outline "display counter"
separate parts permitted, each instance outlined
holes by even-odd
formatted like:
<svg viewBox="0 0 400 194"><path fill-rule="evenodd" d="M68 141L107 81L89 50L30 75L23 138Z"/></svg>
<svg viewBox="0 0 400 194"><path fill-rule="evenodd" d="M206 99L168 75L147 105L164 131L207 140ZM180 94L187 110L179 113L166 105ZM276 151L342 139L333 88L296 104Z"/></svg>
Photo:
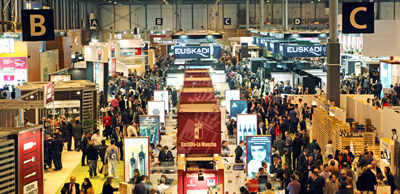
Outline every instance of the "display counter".
<svg viewBox="0 0 400 194"><path fill-rule="evenodd" d="M212 86L212 82L213 83L210 77L201 77L189 78L191 77L187 78L187 76L184 80L184 86L193 86L197 85L206 86Z"/></svg>
<svg viewBox="0 0 400 194"><path fill-rule="evenodd" d="M395 149L395 142L392 140L388 138L381 138L380 141L380 151L379 155L380 159L380 168L382 169L386 167L388 165L393 172L395 170L394 159L394 158L398 156L394 155L396 154L394 147Z"/></svg>
<svg viewBox="0 0 400 194"><path fill-rule="evenodd" d="M209 87L183 87L181 93L180 92L181 97L181 101L216 101L215 98L215 92L213 87L211 86Z"/></svg>
<svg viewBox="0 0 400 194"><path fill-rule="evenodd" d="M209 70L207 69L186 69L185 72L185 77L191 77L189 78L196 77L210 77L209 72Z"/></svg>

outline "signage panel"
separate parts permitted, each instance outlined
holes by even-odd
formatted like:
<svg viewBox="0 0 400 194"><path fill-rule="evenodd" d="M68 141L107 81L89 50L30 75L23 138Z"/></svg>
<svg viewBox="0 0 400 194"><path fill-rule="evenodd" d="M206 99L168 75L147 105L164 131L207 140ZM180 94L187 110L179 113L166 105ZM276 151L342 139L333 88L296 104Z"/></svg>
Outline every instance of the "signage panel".
<svg viewBox="0 0 400 194"><path fill-rule="evenodd" d="M133 170L138 169L141 175L145 175L149 176L150 175L149 170L149 138L147 137L127 137L129 138L124 138L124 158L125 158L124 162L124 166L125 170L124 171L124 180L125 182L129 182L134 176Z"/></svg>
<svg viewBox="0 0 400 194"><path fill-rule="evenodd" d="M342 9L342 32L343 34L354 33L374 33L374 2L343 2Z"/></svg>
<svg viewBox="0 0 400 194"><path fill-rule="evenodd" d="M91 24L90 22L91 27L94 27L94 29L99 26L98 23L99 25L98 19L91 19Z"/></svg>
<svg viewBox="0 0 400 194"><path fill-rule="evenodd" d="M14 81L14 75L4 75L4 81Z"/></svg>
<svg viewBox="0 0 400 194"><path fill-rule="evenodd" d="M38 129L35 129L23 132L18 135L18 139L19 145L18 147L19 151L19 163L19 189L20 193L28 194L29 193L43 193L43 166L42 143L42 128Z"/></svg>
<svg viewBox="0 0 400 194"><path fill-rule="evenodd" d="M163 25L163 18L156 18L155 23L155 25Z"/></svg>
<svg viewBox="0 0 400 194"><path fill-rule="evenodd" d="M183 47L179 47L175 46L174 49L174 58L177 59L181 59L200 58L210 58L211 53L210 48L209 46L201 46Z"/></svg>
<svg viewBox="0 0 400 194"><path fill-rule="evenodd" d="M245 182L244 165L245 164L224 164L224 190L225 192L234 193L240 193L240 188L243 184Z"/></svg>
<svg viewBox="0 0 400 194"><path fill-rule="evenodd" d="M27 61L26 57L0 57L0 69L5 68L25 69L27 69Z"/></svg>
<svg viewBox="0 0 400 194"><path fill-rule="evenodd" d="M241 140L246 141L246 136L257 135L257 126L258 128L257 121L257 115L255 114L248 114L246 115L241 114L237 115L237 123L236 121L237 126L236 131L237 145L239 145L239 143Z"/></svg>
<svg viewBox="0 0 400 194"><path fill-rule="evenodd" d="M247 101L245 100L231 100L230 103L230 117L236 121L238 119L236 119L238 114L246 114L248 113L247 108Z"/></svg>
<svg viewBox="0 0 400 194"><path fill-rule="evenodd" d="M148 115L156 115L160 116L160 123L164 123L165 125L165 108L164 101L148 101Z"/></svg>
<svg viewBox="0 0 400 194"><path fill-rule="evenodd" d="M22 35L23 41L42 41L55 40L54 18L53 9L42 9L38 10L22 10L21 12L22 26Z"/></svg>
<svg viewBox="0 0 400 194"><path fill-rule="evenodd" d="M204 193L206 194L207 192L207 188L213 186L215 186L217 182L217 171L202 171L202 176L203 174L204 180L199 182L198 177L199 171L187 171L183 173L184 177L184 186L183 184L184 190L184 194Z"/></svg>
<svg viewBox="0 0 400 194"><path fill-rule="evenodd" d="M168 114L169 112L169 96L168 91L154 91L154 101L163 101L165 106L165 110L166 110Z"/></svg>
<svg viewBox="0 0 400 194"><path fill-rule="evenodd" d="M10 39L0 39L0 54L5 53L14 53L14 39L8 38Z"/></svg>
<svg viewBox="0 0 400 194"><path fill-rule="evenodd" d="M50 81L71 81L71 74L66 74L68 75L50 75Z"/></svg>
<svg viewBox="0 0 400 194"><path fill-rule="evenodd" d="M247 157L246 155L247 163L246 161L247 166L246 167L247 177L252 178L254 178L257 173L258 173L258 169L262 167L262 162L266 162L268 166L267 167L267 171L269 175L269 171L271 163L271 136L247 136L246 139L246 151Z"/></svg>
<svg viewBox="0 0 400 194"><path fill-rule="evenodd" d="M280 55L284 57L322 57L326 56L326 45L280 45L279 49L280 51Z"/></svg>
<svg viewBox="0 0 400 194"><path fill-rule="evenodd" d="M294 25L301 25L301 18L294 18Z"/></svg>
<svg viewBox="0 0 400 194"><path fill-rule="evenodd" d="M224 25L231 25L231 18L224 18Z"/></svg>
<svg viewBox="0 0 400 194"><path fill-rule="evenodd" d="M270 41L269 43L268 50L272 52L273 53L279 53L279 41Z"/></svg>
<svg viewBox="0 0 400 194"><path fill-rule="evenodd" d="M44 96L44 107L45 107L49 104L54 101L54 82L50 82L50 83L45 85L44 88L43 92Z"/></svg>
<svg viewBox="0 0 400 194"><path fill-rule="evenodd" d="M42 7L42 3L40 2L30 2L26 1L25 3L24 1L24 9L28 10L35 9L35 10L43 8Z"/></svg>
<svg viewBox="0 0 400 194"><path fill-rule="evenodd" d="M140 137L149 137L150 143L154 143L155 145L160 142L160 123L159 116L141 115L139 117L139 121Z"/></svg>
<svg viewBox="0 0 400 194"><path fill-rule="evenodd" d="M226 90L225 93L225 106L227 109L228 113L230 113L230 101L233 100L240 100L240 90Z"/></svg>

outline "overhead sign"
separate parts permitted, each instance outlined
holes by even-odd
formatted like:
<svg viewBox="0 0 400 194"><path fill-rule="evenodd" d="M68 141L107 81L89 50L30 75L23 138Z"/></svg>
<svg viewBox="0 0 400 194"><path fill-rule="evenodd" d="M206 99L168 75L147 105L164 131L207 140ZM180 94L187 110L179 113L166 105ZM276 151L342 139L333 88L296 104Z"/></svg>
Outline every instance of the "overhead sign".
<svg viewBox="0 0 400 194"><path fill-rule="evenodd" d="M224 18L224 25L231 25L231 18Z"/></svg>
<svg viewBox="0 0 400 194"><path fill-rule="evenodd" d="M273 53L279 53L279 43L280 45L279 41L270 41L269 44L270 45L266 48Z"/></svg>
<svg viewBox="0 0 400 194"><path fill-rule="evenodd" d="M280 45L279 48L279 52L281 56L286 57L322 57L326 56L326 46L324 45Z"/></svg>
<svg viewBox="0 0 400 194"><path fill-rule="evenodd" d="M42 9L38 10L22 10L21 14L22 22L22 35L23 41L44 41L55 40L54 18L53 9Z"/></svg>
<svg viewBox="0 0 400 194"><path fill-rule="evenodd" d="M156 18L155 23L155 25L163 25L163 18Z"/></svg>
<svg viewBox="0 0 400 194"><path fill-rule="evenodd" d="M176 47L175 45L174 50L174 58L177 59L181 59L200 58L210 58L210 47L208 46L202 46L180 47Z"/></svg>
<svg viewBox="0 0 400 194"><path fill-rule="evenodd" d="M342 23L343 27L342 28L342 32L343 34L350 33L374 33L374 2L343 2L342 9Z"/></svg>
<svg viewBox="0 0 400 194"><path fill-rule="evenodd" d="M0 69L7 68L23 69L27 69L27 61L26 57L0 57Z"/></svg>
<svg viewBox="0 0 400 194"><path fill-rule="evenodd" d="M41 9L42 7L42 3L40 2L24 2L24 9L29 10L35 9L33 10Z"/></svg>
<svg viewBox="0 0 400 194"><path fill-rule="evenodd" d="M44 96L43 100L44 98L44 107L45 107L49 104L54 101L54 82L51 82L47 84L44 86L43 94Z"/></svg>
<svg viewBox="0 0 400 194"><path fill-rule="evenodd" d="M14 39L10 38L6 38L8 39L0 39L0 54L5 53L14 53Z"/></svg>
<svg viewBox="0 0 400 194"><path fill-rule="evenodd" d="M98 27L99 25L98 26L99 22L98 24L98 19L91 19L91 23L90 26L93 27Z"/></svg>
<svg viewBox="0 0 400 194"><path fill-rule="evenodd" d="M301 18L294 18L294 25L301 25Z"/></svg>

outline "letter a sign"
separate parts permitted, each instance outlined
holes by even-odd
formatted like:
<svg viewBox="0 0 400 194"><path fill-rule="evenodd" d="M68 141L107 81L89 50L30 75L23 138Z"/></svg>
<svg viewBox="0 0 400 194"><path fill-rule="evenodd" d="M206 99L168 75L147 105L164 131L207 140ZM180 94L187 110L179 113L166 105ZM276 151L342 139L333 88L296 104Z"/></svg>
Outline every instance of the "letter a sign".
<svg viewBox="0 0 400 194"><path fill-rule="evenodd" d="M22 24L22 31L23 41L42 41L55 40L54 24L54 20L53 9L42 9L40 10L22 10L21 14Z"/></svg>
<svg viewBox="0 0 400 194"><path fill-rule="evenodd" d="M342 14L343 12L342 21L342 32L343 34L354 33L374 33L374 2L343 2L342 9L343 7Z"/></svg>

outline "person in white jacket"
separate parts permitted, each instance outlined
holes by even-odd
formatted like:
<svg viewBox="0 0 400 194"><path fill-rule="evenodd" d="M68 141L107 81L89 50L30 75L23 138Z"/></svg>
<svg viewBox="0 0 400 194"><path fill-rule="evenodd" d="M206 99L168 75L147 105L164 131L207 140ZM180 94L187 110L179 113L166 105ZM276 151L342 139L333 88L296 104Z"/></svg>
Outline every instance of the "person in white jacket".
<svg viewBox="0 0 400 194"><path fill-rule="evenodd" d="M107 149L105 155L105 160L104 162L106 163L108 159L108 176L111 177L114 172L114 179L117 179L117 163L119 164L118 158L120 157L119 154L119 150L117 146L115 146L115 140L113 139L111 140L111 144Z"/></svg>
<svg viewBox="0 0 400 194"><path fill-rule="evenodd" d="M260 94L259 93L259 89L258 91L257 86L254 86L254 88L252 92L252 95L254 99L258 99L258 98Z"/></svg>

